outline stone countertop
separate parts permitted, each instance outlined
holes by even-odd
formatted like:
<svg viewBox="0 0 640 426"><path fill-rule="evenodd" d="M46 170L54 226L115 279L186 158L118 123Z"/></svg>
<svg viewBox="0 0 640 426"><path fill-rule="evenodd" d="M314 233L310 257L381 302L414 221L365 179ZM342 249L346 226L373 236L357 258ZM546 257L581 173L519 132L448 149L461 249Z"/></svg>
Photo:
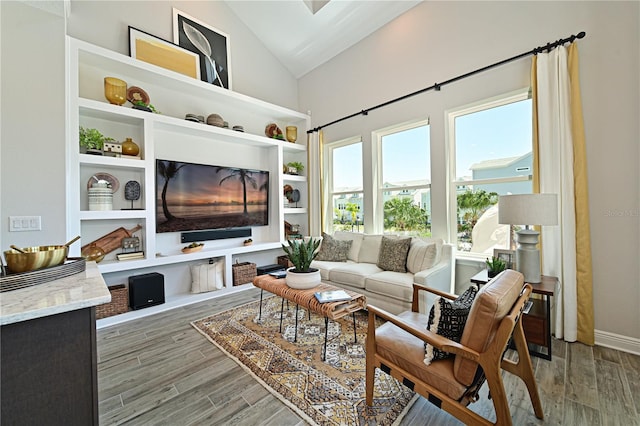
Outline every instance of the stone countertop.
<svg viewBox="0 0 640 426"><path fill-rule="evenodd" d="M0 293L0 325L6 325L94 306L109 302L112 298L106 284L95 262L86 262L86 271L46 283L11 291Z"/></svg>

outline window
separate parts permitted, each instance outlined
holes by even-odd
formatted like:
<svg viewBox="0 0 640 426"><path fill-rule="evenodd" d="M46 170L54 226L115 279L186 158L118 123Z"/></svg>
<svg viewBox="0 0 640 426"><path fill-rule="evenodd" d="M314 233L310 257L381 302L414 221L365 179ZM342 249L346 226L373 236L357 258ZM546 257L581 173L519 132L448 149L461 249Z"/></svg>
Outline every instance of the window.
<svg viewBox="0 0 640 426"><path fill-rule="evenodd" d="M508 249L512 241L510 226L497 224L497 203L499 195L532 192L533 159L532 154L532 102L526 89L448 111L444 114L446 146L430 141L431 126L428 120L415 121L372 131L371 145L359 137L325 145L324 164L325 231L330 232L341 230L364 232L373 233L388 233L442 237L456 244L461 252L476 253L482 260L492 254L494 248Z"/></svg>
<svg viewBox="0 0 640 426"><path fill-rule="evenodd" d="M327 177L328 199L333 210L326 215L330 218L326 226L329 232L344 230L355 232L364 232L364 221L362 157L362 140L358 138L334 143L327 145L326 153L327 163L326 167Z"/></svg>
<svg viewBox="0 0 640 426"><path fill-rule="evenodd" d="M378 199L377 207L380 214L375 216L382 219L382 224L375 224L386 233L401 233L411 235L431 236L430 220L431 216L431 206L430 137L428 120L395 127L376 132L378 139L379 164Z"/></svg>
<svg viewBox="0 0 640 426"><path fill-rule="evenodd" d="M448 112L450 161L451 197L450 221L451 241L457 241L458 250L486 255L492 254L494 248L510 248L510 226L498 224L497 205L499 195L532 193L532 102L525 90L512 94Z"/></svg>

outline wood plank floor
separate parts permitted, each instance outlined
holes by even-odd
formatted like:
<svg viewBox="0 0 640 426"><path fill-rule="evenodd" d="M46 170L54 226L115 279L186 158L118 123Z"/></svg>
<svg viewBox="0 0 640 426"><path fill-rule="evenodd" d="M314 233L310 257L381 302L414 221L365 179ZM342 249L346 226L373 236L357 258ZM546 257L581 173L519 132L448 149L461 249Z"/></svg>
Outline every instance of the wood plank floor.
<svg viewBox="0 0 640 426"><path fill-rule="evenodd" d="M273 425L284 426L305 424L298 416L256 381L244 370L191 327L190 322L260 298L258 289L252 289L99 330L97 336L100 425ZM504 373L514 425L640 425L640 357L606 348L554 341L552 362L532 357L545 415L544 423L535 418L524 384L517 377ZM457 420L420 397L402 421L401 425L459 425ZM493 407L484 386L481 400L471 405L475 411L493 416Z"/></svg>

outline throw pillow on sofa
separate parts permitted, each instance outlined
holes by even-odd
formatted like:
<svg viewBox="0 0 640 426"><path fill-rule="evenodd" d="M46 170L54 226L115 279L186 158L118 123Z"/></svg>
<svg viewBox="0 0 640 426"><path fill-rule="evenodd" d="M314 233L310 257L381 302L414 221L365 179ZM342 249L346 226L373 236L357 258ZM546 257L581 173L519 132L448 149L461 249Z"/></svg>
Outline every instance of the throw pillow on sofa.
<svg viewBox="0 0 640 426"><path fill-rule="evenodd" d="M418 239L413 239L409 250L406 265L407 263L407 270L412 273L415 274L421 271L432 268L436 264L437 252L437 248L436 243L428 243Z"/></svg>
<svg viewBox="0 0 640 426"><path fill-rule="evenodd" d="M358 263L369 263L376 264L379 256L382 235L363 234L363 238L358 255Z"/></svg>
<svg viewBox="0 0 640 426"><path fill-rule="evenodd" d="M478 290L477 285L471 285L466 291L455 300L451 300L438 296L435 300L430 312L427 329L432 332L459 343L461 339L468 315ZM432 361L450 357L452 354L440 350L429 344L425 344L425 354L424 363L429 366Z"/></svg>
<svg viewBox="0 0 640 426"><path fill-rule="evenodd" d="M383 236L381 242L377 265L377 266L386 271L401 272L407 272L406 267L407 257L411 242L411 238L396 239Z"/></svg>
<svg viewBox="0 0 640 426"><path fill-rule="evenodd" d="M322 242L316 260L323 261L346 262L348 258L348 256L353 240L337 240L330 235L323 232L322 235Z"/></svg>
<svg viewBox="0 0 640 426"><path fill-rule="evenodd" d="M360 233L351 232L345 231L336 231L333 235L334 239L342 241L353 241L347 258L352 261L359 262L359 258L358 258L360 250L363 240L364 234Z"/></svg>

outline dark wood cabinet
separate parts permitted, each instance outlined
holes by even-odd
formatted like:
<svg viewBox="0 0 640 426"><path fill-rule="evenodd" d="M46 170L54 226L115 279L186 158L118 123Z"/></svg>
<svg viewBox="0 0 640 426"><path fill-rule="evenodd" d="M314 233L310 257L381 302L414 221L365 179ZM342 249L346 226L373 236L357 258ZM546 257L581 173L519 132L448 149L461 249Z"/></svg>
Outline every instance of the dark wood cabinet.
<svg viewBox="0 0 640 426"><path fill-rule="evenodd" d="M546 332L548 319L545 305L540 299L531 299L533 304L529 311L523 316L523 327L528 344L530 343L546 347L549 347L549 340Z"/></svg>
<svg viewBox="0 0 640 426"><path fill-rule="evenodd" d="M529 283L532 287L531 307L523 316L522 323L530 354L551 360L551 346L552 342L551 329L551 297L554 296L555 288L558 281L558 277L546 276L542 275L540 283ZM473 284L484 285L490 281L486 268L473 276L470 280ZM545 349L545 352L541 352L532 345L536 345Z"/></svg>
<svg viewBox="0 0 640 426"><path fill-rule="evenodd" d="M74 426L98 425L95 308L90 307L1 326L0 331L1 394L0 415L3 425L55 425Z"/></svg>

